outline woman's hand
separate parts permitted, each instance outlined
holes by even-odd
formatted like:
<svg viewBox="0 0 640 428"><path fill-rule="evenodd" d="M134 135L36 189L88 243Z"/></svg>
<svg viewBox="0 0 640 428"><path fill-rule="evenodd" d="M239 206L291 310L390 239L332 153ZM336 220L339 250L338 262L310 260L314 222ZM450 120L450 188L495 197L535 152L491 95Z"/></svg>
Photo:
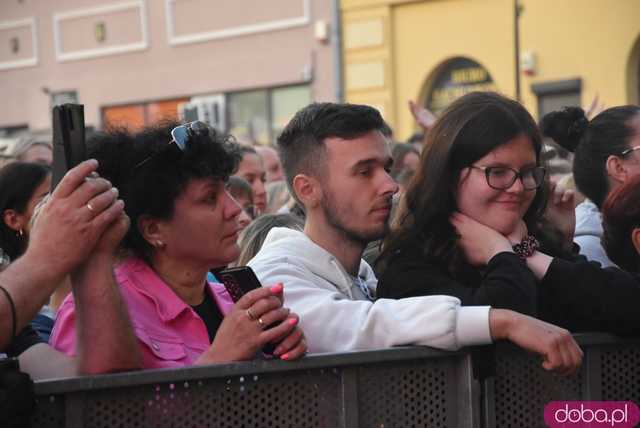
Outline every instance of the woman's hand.
<svg viewBox="0 0 640 428"><path fill-rule="evenodd" d="M282 307L282 284L277 284L269 288L265 287L254 290L244 295L234 306L231 312L226 315L217 332L213 342L209 349L198 358L195 364L206 364L248 360L253 359L259 350L268 343L282 342L275 350L274 355L279 356L283 359L293 359L298 358L306 352L306 345L301 331L297 328L298 316L290 313L289 309ZM279 324L266 330L264 328L273 324Z"/></svg>
<svg viewBox="0 0 640 428"><path fill-rule="evenodd" d="M455 212L450 219L451 224L455 227L460 235L460 239L458 244L465 254L467 260L471 265L478 266L485 265L497 254L501 252L513 252L510 242L500 233L482 224L459 212Z"/></svg>

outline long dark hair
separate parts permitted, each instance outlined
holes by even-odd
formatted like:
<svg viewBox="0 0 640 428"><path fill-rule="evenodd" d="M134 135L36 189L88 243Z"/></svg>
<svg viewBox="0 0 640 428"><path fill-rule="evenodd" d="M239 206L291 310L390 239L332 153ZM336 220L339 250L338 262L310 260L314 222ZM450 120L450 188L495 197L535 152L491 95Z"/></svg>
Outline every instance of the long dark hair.
<svg viewBox="0 0 640 428"><path fill-rule="evenodd" d="M610 190L606 165L607 160L611 155L620 156L622 152L628 148L629 141L636 132L629 122L640 115L640 106L627 105L610 108L605 110L589 121L580 107L570 107L545 115L541 122L541 129L544 134L566 149L575 153L573 164L573 174L577 189L593 202L600 209Z"/></svg>
<svg viewBox="0 0 640 428"><path fill-rule="evenodd" d="M422 249L425 256L434 257L446 264L450 273L456 276L465 265L464 259L457 246L458 235L448 219L457 208L456 201L458 181L461 171L500 146L521 135L525 135L532 141L537 163L541 163L540 156L542 142L536 123L524 107L516 101L492 92L474 92L457 99L442 114L428 135L428 144L422 154L420 165L409 185L392 232L385 241L377 268L383 270L388 260L409 243L417 243ZM530 230L534 229L536 221L542 214L546 201L546 192L540 188L523 218Z"/></svg>
<svg viewBox="0 0 640 428"><path fill-rule="evenodd" d="M20 162L13 162L0 169L0 213L4 218L4 212L9 209L15 210L18 214L24 214L33 195L38 186L44 181L51 172L51 168L43 164ZM20 234L11 228L5 223L3 218L0 224L0 246L4 252L12 261L22 255L27 247L28 239L24 234Z"/></svg>

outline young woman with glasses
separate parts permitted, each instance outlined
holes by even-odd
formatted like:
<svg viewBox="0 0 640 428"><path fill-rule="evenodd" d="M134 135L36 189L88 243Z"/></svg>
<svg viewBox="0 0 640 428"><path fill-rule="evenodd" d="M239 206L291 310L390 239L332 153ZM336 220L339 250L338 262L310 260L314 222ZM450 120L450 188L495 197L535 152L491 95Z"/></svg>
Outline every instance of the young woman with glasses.
<svg viewBox="0 0 640 428"><path fill-rule="evenodd" d="M546 204L545 170L540 164L541 138L533 118L519 103L494 93L477 93L465 95L453 103L440 117L430 132L428 145L421 158L421 165L410 183L393 231L385 242L377 267L382 272L376 297L396 298L443 294L459 297L464 305L484 305L513 310L539 317L572 330L607 330L621 332L640 329L640 315L629 309L616 312L610 304L613 297L590 297L606 291L608 278L599 276L602 269L583 260L566 261L546 255L536 238L538 221ZM571 282L572 275L578 278L598 277L595 282L578 284ZM624 290L640 296L640 288L629 285ZM615 326L619 320L627 321L624 326Z"/></svg>

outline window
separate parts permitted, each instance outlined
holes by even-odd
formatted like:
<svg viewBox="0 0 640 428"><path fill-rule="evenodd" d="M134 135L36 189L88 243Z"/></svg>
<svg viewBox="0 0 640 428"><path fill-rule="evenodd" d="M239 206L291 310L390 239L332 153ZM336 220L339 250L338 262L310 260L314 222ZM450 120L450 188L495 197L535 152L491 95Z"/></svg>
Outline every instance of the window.
<svg viewBox="0 0 640 428"><path fill-rule="evenodd" d="M284 127L297 111L311 102L311 91L308 85L286 87L234 93L228 94L229 132L240 141L252 143L269 144L273 143Z"/></svg>
<svg viewBox="0 0 640 428"><path fill-rule="evenodd" d="M541 83L532 85L532 90L536 95L538 99L538 114L539 120L548 113L569 106L581 106L581 79L572 79L568 80Z"/></svg>

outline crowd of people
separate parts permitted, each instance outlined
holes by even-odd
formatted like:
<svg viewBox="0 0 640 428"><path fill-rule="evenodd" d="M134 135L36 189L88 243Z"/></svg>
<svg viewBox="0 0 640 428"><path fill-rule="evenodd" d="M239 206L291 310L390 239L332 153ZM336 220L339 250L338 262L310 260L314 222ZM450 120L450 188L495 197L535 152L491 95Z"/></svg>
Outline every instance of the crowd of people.
<svg viewBox="0 0 640 428"><path fill-rule="evenodd" d="M241 144L201 122L159 124L140 131L112 129L94 134L86 144L90 159L71 169L52 192L50 162L39 145L39 163L23 158L0 169L0 242L3 270L0 274L0 352L19 359L20 369L35 379L117 371L267 359L296 360L308 353L352 351L419 344L448 350L505 340L541 356L543 367L567 375L579 370L583 355L571 332L601 331L622 335L640 334L640 312L634 309L640 287L640 106L622 106L606 109L591 119L577 106L548 114L537 124L522 104L496 93L475 92L455 100L437 119L412 102L411 108L424 133L405 143L394 142L392 132L377 110L366 105L315 103L301 109L277 138L277 148ZM548 139L572 153L574 189L555 184L545 165L545 149ZM263 285L235 301L218 279L222 268L249 265Z"/></svg>

